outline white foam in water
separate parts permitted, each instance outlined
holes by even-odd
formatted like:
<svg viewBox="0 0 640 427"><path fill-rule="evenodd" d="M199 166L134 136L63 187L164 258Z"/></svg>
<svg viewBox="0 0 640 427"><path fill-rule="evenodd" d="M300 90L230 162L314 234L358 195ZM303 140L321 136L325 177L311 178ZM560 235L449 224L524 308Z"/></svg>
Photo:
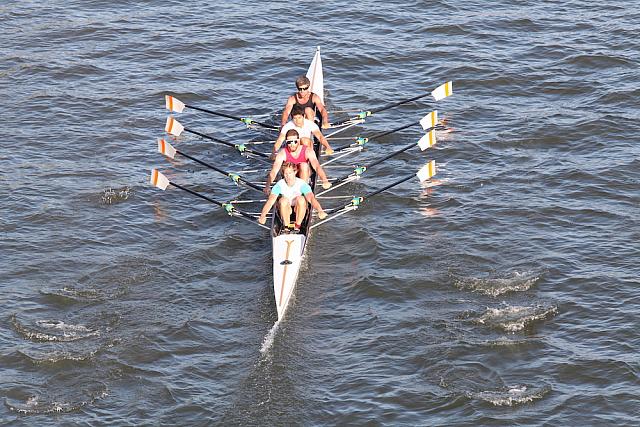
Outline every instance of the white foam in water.
<svg viewBox="0 0 640 427"><path fill-rule="evenodd" d="M511 406L531 402L544 397L550 389L548 386L536 389L530 389L525 385L520 385L516 386L513 386L503 391L486 391L475 393L470 393L470 397L481 399L494 405L495 406Z"/></svg>
<svg viewBox="0 0 640 427"><path fill-rule="evenodd" d="M266 335L263 341L260 351L262 355L264 355L268 352L272 345L274 341L275 335L277 331L279 325L279 321L277 321Z"/></svg>

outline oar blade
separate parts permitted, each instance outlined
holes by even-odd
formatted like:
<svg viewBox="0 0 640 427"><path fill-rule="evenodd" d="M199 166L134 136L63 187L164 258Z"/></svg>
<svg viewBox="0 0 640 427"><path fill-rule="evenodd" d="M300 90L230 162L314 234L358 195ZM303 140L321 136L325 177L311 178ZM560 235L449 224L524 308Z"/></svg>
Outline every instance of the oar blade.
<svg viewBox="0 0 640 427"><path fill-rule="evenodd" d="M184 110L185 106L185 104L176 98L172 96L168 95L165 95L165 105L167 110L174 112L180 113Z"/></svg>
<svg viewBox="0 0 640 427"><path fill-rule="evenodd" d="M417 172L416 176L419 178L420 182L424 182L432 177L436 174L436 167L435 160L432 160L425 165Z"/></svg>
<svg viewBox="0 0 640 427"><path fill-rule="evenodd" d="M170 134L176 136L180 136L180 135L184 130L184 126L171 116L170 115L167 119L165 127L165 131Z"/></svg>
<svg viewBox="0 0 640 427"><path fill-rule="evenodd" d="M154 186L163 190L167 190L166 189L169 184L169 180L160 172L156 169L152 169L150 179L150 184Z"/></svg>
<svg viewBox="0 0 640 427"><path fill-rule="evenodd" d="M158 138L157 143L158 141L158 152L170 158L170 159L174 159L175 158L176 150L172 145L161 138Z"/></svg>
<svg viewBox="0 0 640 427"><path fill-rule="evenodd" d="M435 131L436 130L432 129L419 140L418 145L422 152L428 148L433 147L436 143L436 138Z"/></svg>
<svg viewBox="0 0 640 427"><path fill-rule="evenodd" d="M435 127L438 121L438 114L437 110L435 110L430 113L424 116L419 122L423 129L423 130L427 130Z"/></svg>
<svg viewBox="0 0 640 427"><path fill-rule="evenodd" d="M432 91L431 94L435 100L436 101L438 101L452 95L453 91L452 86L452 80L441 85Z"/></svg>

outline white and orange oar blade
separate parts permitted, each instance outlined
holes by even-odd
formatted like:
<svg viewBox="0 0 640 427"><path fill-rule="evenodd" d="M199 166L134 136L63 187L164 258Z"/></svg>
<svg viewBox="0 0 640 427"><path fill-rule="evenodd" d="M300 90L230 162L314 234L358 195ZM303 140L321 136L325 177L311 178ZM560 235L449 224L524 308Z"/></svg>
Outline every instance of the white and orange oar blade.
<svg viewBox="0 0 640 427"><path fill-rule="evenodd" d="M168 95L165 95L165 101L166 109L167 109L173 112L181 113L184 109L185 108L185 104L176 98L172 96Z"/></svg>
<svg viewBox="0 0 640 427"><path fill-rule="evenodd" d="M452 95L453 92L452 87L452 80L441 85L432 91L431 94L436 101L438 101Z"/></svg>
<svg viewBox="0 0 640 427"><path fill-rule="evenodd" d="M176 151L174 147L163 139L162 138L158 138L158 152L172 159L176 158L175 157Z"/></svg>
<svg viewBox="0 0 640 427"><path fill-rule="evenodd" d="M432 160L421 168L416 174L422 183L423 182L432 177L436 174L436 167L435 160Z"/></svg>
<svg viewBox="0 0 640 427"><path fill-rule="evenodd" d="M165 131L170 134L175 136L179 136L183 131L184 130L184 126L182 125L176 120L171 116L170 115L167 119L165 127Z"/></svg>
<svg viewBox="0 0 640 427"><path fill-rule="evenodd" d="M152 169L150 179L150 183L154 186L163 190L167 190L166 189L169 184L169 180L166 177L156 169Z"/></svg>
<svg viewBox="0 0 640 427"><path fill-rule="evenodd" d="M420 124L424 130L426 130L435 127L437 123L438 119L437 120L438 115L437 110L435 110L430 113L426 115L420 120Z"/></svg>
<svg viewBox="0 0 640 427"><path fill-rule="evenodd" d="M435 145L436 143L436 139L435 130L431 129L433 130L430 131L421 138L418 143L419 148L423 151Z"/></svg>

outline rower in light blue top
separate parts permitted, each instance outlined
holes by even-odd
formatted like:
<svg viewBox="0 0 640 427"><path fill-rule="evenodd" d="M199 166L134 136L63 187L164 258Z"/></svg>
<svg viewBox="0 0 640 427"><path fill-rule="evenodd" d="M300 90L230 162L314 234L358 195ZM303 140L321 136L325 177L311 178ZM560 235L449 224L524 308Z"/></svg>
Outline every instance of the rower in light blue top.
<svg viewBox="0 0 640 427"><path fill-rule="evenodd" d="M297 177L297 165L293 163L287 162L282 165L281 171L283 176L274 186L268 198L262 209L258 222L265 225L266 220L266 216L277 200L280 214L284 224L287 228L291 228L295 231L299 231L307 210L307 202L309 202L318 213L319 219L324 219L327 215L315 197L311 188L305 181ZM295 222L292 227L290 223L292 208L295 214Z"/></svg>

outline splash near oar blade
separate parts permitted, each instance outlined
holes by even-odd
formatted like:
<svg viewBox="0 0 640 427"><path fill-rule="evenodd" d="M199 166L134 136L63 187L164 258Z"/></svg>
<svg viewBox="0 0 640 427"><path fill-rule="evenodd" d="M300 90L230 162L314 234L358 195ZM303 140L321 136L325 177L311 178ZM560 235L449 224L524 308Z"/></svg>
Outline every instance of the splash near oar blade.
<svg viewBox="0 0 640 427"><path fill-rule="evenodd" d="M419 140L418 145L422 151L426 150L428 148L433 147L436 143L436 141L435 130L431 130L426 134Z"/></svg>
<svg viewBox="0 0 640 427"><path fill-rule="evenodd" d="M158 152L172 159L174 159L175 158L176 150L172 145L161 138L158 138Z"/></svg>
<svg viewBox="0 0 640 427"><path fill-rule="evenodd" d="M165 105L167 110L174 112L180 113L184 110L185 106L185 104L176 98L172 96L168 95L165 95Z"/></svg>
<svg viewBox="0 0 640 427"><path fill-rule="evenodd" d="M426 115L420 120L420 124L424 130L427 130L435 127L438 122L438 114L437 110L435 110L430 113Z"/></svg>
<svg viewBox="0 0 640 427"><path fill-rule="evenodd" d="M150 183L154 186L163 190L167 190L166 189L169 184L169 180L166 177L156 169L152 169L150 179Z"/></svg>
<svg viewBox="0 0 640 427"><path fill-rule="evenodd" d="M180 135L184 130L184 126L171 116L170 115L167 119L165 127L165 131L170 134L176 136L180 136Z"/></svg>
<svg viewBox="0 0 640 427"><path fill-rule="evenodd" d="M443 84L432 91L431 94L436 101L438 101L452 95L453 92L452 87L452 81L450 81Z"/></svg>
<svg viewBox="0 0 640 427"><path fill-rule="evenodd" d="M421 168L416 174L416 176L421 180L419 181L423 182L432 177L436 174L436 167L435 160L432 160Z"/></svg>

